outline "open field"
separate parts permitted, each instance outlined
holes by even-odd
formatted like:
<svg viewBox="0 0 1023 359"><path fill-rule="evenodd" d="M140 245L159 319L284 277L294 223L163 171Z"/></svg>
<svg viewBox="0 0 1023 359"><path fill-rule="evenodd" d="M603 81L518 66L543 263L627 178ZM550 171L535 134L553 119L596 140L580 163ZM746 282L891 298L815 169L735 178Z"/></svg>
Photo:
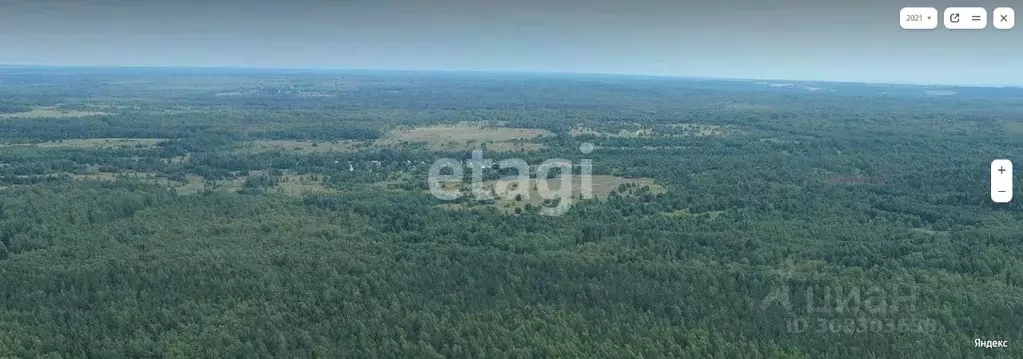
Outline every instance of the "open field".
<svg viewBox="0 0 1023 359"><path fill-rule="evenodd" d="M554 136L549 131L534 129L497 127L481 124L462 123L457 125L447 125L397 129L389 132L382 138L374 141L360 140L317 141L311 140L259 140L245 141L236 146L234 152L239 153L251 153L271 151L291 151L303 154L331 152L352 152L375 148L394 148L409 144L423 143L431 150L462 150L486 147L487 150L509 152L535 151L547 147L541 143L529 142L539 136Z"/></svg>
<svg viewBox="0 0 1023 359"><path fill-rule="evenodd" d="M300 175L293 173L285 172L281 179L280 183L268 189L268 191L285 194L293 196L301 196L309 194L327 194L338 193L339 191L335 189L327 187L323 184L324 177L317 175Z"/></svg>
<svg viewBox="0 0 1023 359"><path fill-rule="evenodd" d="M4 118L19 119L61 118L74 118L90 116L108 115L104 112L76 110L68 110L49 107L41 107L24 112L4 113L0 114L0 119Z"/></svg>
<svg viewBox="0 0 1023 359"><path fill-rule="evenodd" d="M104 181L127 180L136 181L144 183L153 184L175 189L176 192L182 194L192 194L197 193L205 188L206 183L201 176L195 175L187 175L185 181L172 180L166 177L157 175L152 173L136 172L123 172L119 173L99 172L94 173L76 174L72 175L72 179L86 181ZM230 181L219 181L219 185L216 189L227 190L238 190L242 181L233 186ZM217 184L217 181L208 181L212 184Z"/></svg>
<svg viewBox="0 0 1023 359"><path fill-rule="evenodd" d="M527 205L544 206L558 194L561 194L562 184L560 178L542 180L549 190L549 198L545 198L540 192L540 180L531 179L520 182L513 179L501 181L484 181L482 187L486 193L493 197L493 203L486 204L507 211L513 211L517 208L522 208ZM594 175L590 192L593 198L606 199L614 192L618 190L625 190L619 193L624 196L630 196L640 192L643 187L647 188L651 194L665 193L665 188L655 183L652 179L642 178L636 178L632 179L607 175ZM570 193L566 193L574 201L578 201L583 192L583 185L581 176L574 176L571 184L572 188ZM472 189L468 183L454 185L445 183L445 188L451 190L460 189L465 198L473 199ZM467 204L446 204L442 206L451 209L465 208L478 205L471 202Z"/></svg>
<svg viewBox="0 0 1023 359"><path fill-rule="evenodd" d="M466 123L460 123L455 125L444 125L410 128L404 128L393 130L376 142L378 146L386 147L399 145L403 143L426 143L429 148L437 150L456 150L472 148L478 148L484 144L490 149L496 150L523 151L536 150L544 147L540 144L526 142L539 137L550 137L555 135L551 132L539 129L499 127L495 127L484 124Z"/></svg>
<svg viewBox="0 0 1023 359"><path fill-rule="evenodd" d="M249 177L266 175L266 171L253 171L247 176L242 176L227 180L207 180L197 175L187 175L185 181L172 180L152 173L134 172L111 173L101 172L71 175L74 180L87 180L112 181L121 179L130 180L159 185L174 189L178 194L194 194L207 189L226 192L236 192L244 188L246 182ZM308 194L315 194L338 193L334 189L324 186L322 176L314 175L299 175L292 172L284 172L275 184L264 188L267 192L284 194L292 196L302 196Z"/></svg>
<svg viewBox="0 0 1023 359"><path fill-rule="evenodd" d="M373 146L373 141L367 141L344 140L334 141L291 140L255 140L241 143L236 149L236 152L249 153L271 151L292 151L304 154L330 152L353 152L362 149L368 148Z"/></svg>
<svg viewBox="0 0 1023 359"><path fill-rule="evenodd" d="M591 128L583 126L576 126L569 131L570 136L592 136L610 138L638 138L692 136L697 137L720 136L726 135L728 131L724 126L712 124L678 123L677 124L657 125L657 127L642 127L630 129L621 129L616 132Z"/></svg>
<svg viewBox="0 0 1023 359"><path fill-rule="evenodd" d="M681 131L684 135L701 137L714 136L722 136L727 134L728 129L724 126L712 124L681 123L680 123L678 124L671 124L666 126L670 128Z"/></svg>
<svg viewBox="0 0 1023 359"><path fill-rule="evenodd" d="M42 142L34 144L34 146L46 148L114 148L127 147L134 148L154 146L167 140L161 139L127 138L94 138L92 139L72 139Z"/></svg>
<svg viewBox="0 0 1023 359"><path fill-rule="evenodd" d="M593 129L585 127L575 127L568 132L572 136L576 136L591 135L599 137L626 138L635 138L648 137L654 135L654 130L647 128L635 130L621 130L615 133L607 132L603 132Z"/></svg>
<svg viewBox="0 0 1023 359"><path fill-rule="evenodd" d="M276 184L262 188L269 193L276 193L294 196L302 196L308 194L318 194L337 193L337 191L323 185L322 176L312 175L299 175L292 172L285 172L280 175ZM248 179L254 177L267 175L266 171L252 171L249 175L227 180L214 181L206 180L199 176L188 176L188 181L175 187L178 193L187 194L196 193L207 188L218 191L235 192L243 189Z"/></svg>
<svg viewBox="0 0 1023 359"><path fill-rule="evenodd" d="M75 174L70 176L74 179L79 180L92 180L111 181L119 179L125 179L145 181L155 181L164 180L168 182L174 182L151 173L137 172L123 172L119 173L101 172L92 172L94 173Z"/></svg>
<svg viewBox="0 0 1023 359"><path fill-rule="evenodd" d="M999 124L1002 129L1002 131L1016 135L1023 134L1023 122L1017 121L1008 120L999 121Z"/></svg>
<svg viewBox="0 0 1023 359"><path fill-rule="evenodd" d="M546 145L538 143L514 141L510 142L502 142L486 143L486 149L490 151L509 152L524 152L541 150L547 147ZM465 146L468 147L476 148L476 146Z"/></svg>

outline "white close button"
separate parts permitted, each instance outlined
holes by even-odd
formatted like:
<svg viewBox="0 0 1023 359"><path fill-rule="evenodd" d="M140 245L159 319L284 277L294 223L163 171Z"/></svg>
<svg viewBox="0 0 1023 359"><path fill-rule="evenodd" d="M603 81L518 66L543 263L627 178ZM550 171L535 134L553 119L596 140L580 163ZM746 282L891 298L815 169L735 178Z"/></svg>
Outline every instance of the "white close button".
<svg viewBox="0 0 1023 359"><path fill-rule="evenodd" d="M905 7L900 12L900 25L902 29L913 30L927 30L936 29L938 22L938 12L936 8L930 7Z"/></svg>
<svg viewBox="0 0 1023 359"><path fill-rule="evenodd" d="M1012 164L1010 160L1004 159L998 159L991 162L991 197L993 202L1000 203L1007 203L1011 201L1013 194L1013 185Z"/></svg>
<svg viewBox="0 0 1023 359"><path fill-rule="evenodd" d="M1001 7L993 10L992 15L992 21L993 25L996 29L1007 30L1014 28L1014 9L1007 7Z"/></svg>
<svg viewBox="0 0 1023 359"><path fill-rule="evenodd" d="M951 7L945 9L943 18L945 27L949 29L958 30L978 30L986 28L987 24L987 11L981 7Z"/></svg>

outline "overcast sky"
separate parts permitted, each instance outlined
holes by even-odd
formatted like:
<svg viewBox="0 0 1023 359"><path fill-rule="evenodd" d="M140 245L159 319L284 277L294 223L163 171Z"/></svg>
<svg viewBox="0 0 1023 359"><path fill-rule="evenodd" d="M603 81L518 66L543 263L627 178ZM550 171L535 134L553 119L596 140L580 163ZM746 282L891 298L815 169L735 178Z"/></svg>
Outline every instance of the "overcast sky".
<svg viewBox="0 0 1023 359"><path fill-rule="evenodd" d="M0 64L57 65L199 66L534 71L648 74L709 77L855 81L904 83L1023 85L1023 25L1013 30L951 31L905 31L898 27L898 12L906 3L877 0L797 0L775 1L733 0L328 0L254 1L226 0L193 1L145 0L0 0ZM974 0L956 3L907 3L914 6L969 6L1011 6L1023 13L1023 0Z"/></svg>

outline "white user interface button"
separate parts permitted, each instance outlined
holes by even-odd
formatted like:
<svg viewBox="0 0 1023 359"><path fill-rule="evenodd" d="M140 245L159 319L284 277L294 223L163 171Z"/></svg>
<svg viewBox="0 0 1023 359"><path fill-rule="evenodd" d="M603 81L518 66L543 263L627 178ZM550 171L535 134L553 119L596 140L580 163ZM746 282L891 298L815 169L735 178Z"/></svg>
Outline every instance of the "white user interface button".
<svg viewBox="0 0 1023 359"><path fill-rule="evenodd" d="M1012 164L1010 160L1004 159L998 159L991 162L991 197L993 202L1000 203L1007 203L1011 201L1013 194L1013 183Z"/></svg>
<svg viewBox="0 0 1023 359"><path fill-rule="evenodd" d="M1005 30L1013 29L1015 20L1014 17L1014 9L1007 7L1001 7L993 10L992 15L992 23L996 29Z"/></svg>
<svg viewBox="0 0 1023 359"><path fill-rule="evenodd" d="M900 25L902 29L913 30L927 30L936 29L938 22L938 12L936 8L930 7L905 7L900 12Z"/></svg>
<svg viewBox="0 0 1023 359"><path fill-rule="evenodd" d="M945 28L956 30L978 30L986 28L987 24L987 11L981 7L952 7L945 9L943 19Z"/></svg>

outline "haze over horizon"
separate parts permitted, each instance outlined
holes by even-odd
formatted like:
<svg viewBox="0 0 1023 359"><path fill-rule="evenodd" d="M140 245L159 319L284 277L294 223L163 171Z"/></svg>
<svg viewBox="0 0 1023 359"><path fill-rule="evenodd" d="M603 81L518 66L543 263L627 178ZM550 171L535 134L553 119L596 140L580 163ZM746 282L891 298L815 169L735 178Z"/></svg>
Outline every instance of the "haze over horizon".
<svg viewBox="0 0 1023 359"><path fill-rule="evenodd" d="M583 73L775 80L964 85L1022 85L1023 27L1003 32L989 27L981 31L904 31L897 26L900 3L791 0L745 4L737 0L678 2L663 0L614 1L468 0L415 1L411 0L300 0L289 2L256 1L178 2L100 0L72 2L66 0L0 1L0 65L209 67ZM1023 11L1023 0L1014 5L984 0L968 6L1012 6ZM938 7L967 5L944 2L909 5Z"/></svg>

